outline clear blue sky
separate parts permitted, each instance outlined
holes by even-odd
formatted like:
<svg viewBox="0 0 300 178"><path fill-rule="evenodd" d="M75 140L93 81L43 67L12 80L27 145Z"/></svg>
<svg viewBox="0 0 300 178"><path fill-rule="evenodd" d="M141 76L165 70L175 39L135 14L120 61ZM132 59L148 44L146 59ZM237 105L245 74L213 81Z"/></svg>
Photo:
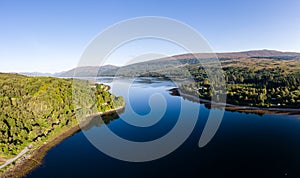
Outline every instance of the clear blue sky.
<svg viewBox="0 0 300 178"><path fill-rule="evenodd" d="M205 1L197 0L150 0L146 1L130 0L107 0L103 1L81 0L50 0L46 1L36 0L0 0L0 71L5 72L37 71L44 72L57 72L70 69L76 66L84 49L95 36L114 23L131 18L143 16L161 16L176 19L193 27L206 38L215 52L238 51L256 49L272 49L286 51L295 51L300 52L300 0L250 0L246 1L240 0L209 0Z"/></svg>

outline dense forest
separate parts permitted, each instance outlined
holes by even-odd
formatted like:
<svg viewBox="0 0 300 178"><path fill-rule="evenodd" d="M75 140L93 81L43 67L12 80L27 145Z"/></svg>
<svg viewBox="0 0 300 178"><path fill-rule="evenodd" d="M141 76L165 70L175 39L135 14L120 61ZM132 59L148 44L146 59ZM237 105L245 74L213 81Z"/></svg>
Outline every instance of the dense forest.
<svg viewBox="0 0 300 178"><path fill-rule="evenodd" d="M216 82L213 83L206 74L206 71L214 71L213 65L205 69L200 66L194 66L190 68L190 70L196 82L188 84L183 84L180 88L181 92L195 95L205 99L211 99L212 96L220 96L226 93L227 99L227 103L238 105L248 106L288 108L300 108L300 83L299 60L292 60L277 58L276 59L252 58L253 59L235 60L229 60L221 61L221 63L225 64L223 68L226 91L221 90L222 86L218 86Z"/></svg>
<svg viewBox="0 0 300 178"><path fill-rule="evenodd" d="M101 84L95 84L89 81L68 79L63 79L48 77L31 77L15 74L0 74L0 158L6 158L16 154L26 146L33 143L41 143L49 137L53 136L62 129L78 124L78 119L83 119L86 115L110 110L124 105L124 101L122 97L116 97L107 91L109 87Z"/></svg>

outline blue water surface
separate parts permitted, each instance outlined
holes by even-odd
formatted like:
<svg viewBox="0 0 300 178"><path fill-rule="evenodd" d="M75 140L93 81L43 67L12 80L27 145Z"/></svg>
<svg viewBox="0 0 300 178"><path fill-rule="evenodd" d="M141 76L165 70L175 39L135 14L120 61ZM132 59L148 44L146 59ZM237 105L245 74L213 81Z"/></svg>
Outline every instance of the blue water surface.
<svg viewBox="0 0 300 178"><path fill-rule="evenodd" d="M262 116L253 114L225 111L221 125L213 139L203 148L198 148L198 142L209 114L210 110L205 105L185 100L178 96L174 96L170 95L168 89L177 86L169 81L157 80L149 78L147 79L135 79L128 92L127 105L130 104L136 113L142 115L148 114L151 110L149 103L149 97L154 94L157 93L164 97L167 104L166 112L163 117L154 125L149 127L136 127L129 124L120 118L130 118L131 117L127 109L119 115L121 117L110 121L108 126L114 133L123 138L134 141L150 141L161 137L168 133L173 128L177 121L180 111L182 102L192 108L196 106L200 108L197 124L189 138L175 151L168 155L160 159L152 161L139 163L129 162L119 160L112 158L101 152L91 144L82 132L77 133L62 142L50 150L45 157L42 165L31 172L27 177L30 178L47 178L60 177L64 178L68 177L72 178L81 177L300 177L300 118L297 116L267 114ZM98 131L101 126L95 126L84 132L97 135ZM117 95L123 95L125 91L119 90L111 90ZM133 79L117 79L123 82L132 82ZM188 123L190 118L185 118Z"/></svg>

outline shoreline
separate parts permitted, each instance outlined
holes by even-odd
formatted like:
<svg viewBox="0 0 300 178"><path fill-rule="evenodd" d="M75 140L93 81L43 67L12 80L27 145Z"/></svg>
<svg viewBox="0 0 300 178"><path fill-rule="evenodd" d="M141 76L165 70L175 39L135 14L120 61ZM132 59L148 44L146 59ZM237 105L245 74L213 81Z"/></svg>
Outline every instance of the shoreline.
<svg viewBox="0 0 300 178"><path fill-rule="evenodd" d="M259 114L272 114L291 115L295 115L300 116L300 109L286 108L265 108L246 106L239 106L231 104L225 103L219 103L213 102L209 100L204 99L191 95L183 93L179 93L182 98L186 98L196 102L205 103L203 104L208 104L211 106L220 107L224 107L226 111L241 112Z"/></svg>
<svg viewBox="0 0 300 178"><path fill-rule="evenodd" d="M81 128L88 124L91 120L90 119L97 116L100 116L116 112L123 110L126 106L122 106L117 108L109 110L105 112L100 112L92 114L87 115L84 120L83 123L78 123L75 125L71 126L60 133L55 137L54 137L42 145L35 149L30 150L25 154L16 160L15 164L10 164L0 175L1 178L12 177L19 178L17 177L22 177L28 174L42 164L45 156L49 150L57 145L66 139L72 136L78 132L81 131Z"/></svg>

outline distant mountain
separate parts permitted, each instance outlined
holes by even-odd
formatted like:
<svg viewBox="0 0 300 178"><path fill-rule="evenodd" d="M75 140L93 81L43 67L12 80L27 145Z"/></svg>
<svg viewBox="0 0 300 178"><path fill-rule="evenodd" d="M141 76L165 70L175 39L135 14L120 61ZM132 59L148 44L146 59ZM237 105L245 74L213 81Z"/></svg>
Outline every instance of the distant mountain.
<svg viewBox="0 0 300 178"><path fill-rule="evenodd" d="M61 73L55 76L59 77L91 77L99 75L104 72L109 72L109 71L118 69L119 67L112 65L106 65L104 66L99 66L101 67L96 66L92 66L78 67L65 72L61 72Z"/></svg>
<svg viewBox="0 0 300 178"><path fill-rule="evenodd" d="M269 50L263 49L265 50L255 50L238 52L218 53L201 53L189 54L175 55L175 56L158 59L156 60L172 60L196 58L200 59L205 58L211 58L215 56L216 56L219 58L252 58L257 57L261 58L263 57L267 58L284 57L300 57L300 53L292 52L284 52L273 50Z"/></svg>
<svg viewBox="0 0 300 178"><path fill-rule="evenodd" d="M124 76L130 77L143 76L157 76L165 75L163 76L181 77L185 73L187 68L197 68L201 66L200 62L205 62L207 66L208 64L214 67L215 63L210 59L218 57L220 60L222 67L255 67L259 68L268 67L274 67L274 64L278 65L298 67L300 57L300 53L290 52L283 52L272 50L256 50L252 51L237 52L225 53L207 53L185 54L162 58L149 61L136 63L115 69L102 72L100 75L105 76L105 75ZM265 66L264 61L266 59L268 59L268 65L270 66Z"/></svg>
<svg viewBox="0 0 300 178"><path fill-rule="evenodd" d="M53 76L55 75L51 73L47 73L35 72L21 72L18 74L29 76Z"/></svg>
<svg viewBox="0 0 300 178"><path fill-rule="evenodd" d="M136 63L121 67L119 67L112 65L107 65L99 67L97 66L92 66L78 67L68 71L53 74L47 73L40 73L36 72L32 73L20 73L22 74L32 76L43 76L66 77L83 77L106 76L126 76L130 77L147 75L150 76L158 74L169 74L172 76L180 75L182 71L186 66L193 67L199 67L200 63L198 59L209 61L212 58L219 58L223 67L226 67L234 65L238 65L247 67L250 62L253 66L255 62L259 63L260 59L265 59L276 60L275 63L285 63L281 60L299 60L300 58L300 53L292 52L284 52L273 50L253 50L251 51L234 52L222 53L206 53L184 54L174 56L151 60L149 61Z"/></svg>

